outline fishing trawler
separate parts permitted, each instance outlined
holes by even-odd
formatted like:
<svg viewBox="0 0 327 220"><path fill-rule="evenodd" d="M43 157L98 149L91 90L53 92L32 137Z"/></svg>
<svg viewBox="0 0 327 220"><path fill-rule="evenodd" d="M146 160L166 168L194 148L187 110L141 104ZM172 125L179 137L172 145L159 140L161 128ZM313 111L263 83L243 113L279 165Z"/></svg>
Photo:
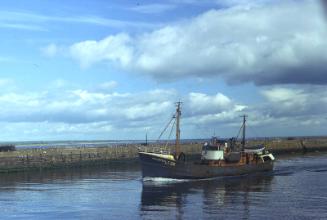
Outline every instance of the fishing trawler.
<svg viewBox="0 0 327 220"><path fill-rule="evenodd" d="M273 163L275 159L273 155L260 146L256 148L246 148L245 134L246 128L246 115L243 116L242 133L242 137L241 146L237 143L235 138L233 138L228 141L223 141L213 138L209 143L205 142L202 148L201 160L197 161L187 161L183 152L181 152L180 143L180 128L181 106L181 102L176 102L176 112L172 118L175 119L176 129L175 152L172 153L139 151L139 157L141 165L143 177L159 177L179 179L197 179L210 178L224 176L235 176L273 170Z"/></svg>

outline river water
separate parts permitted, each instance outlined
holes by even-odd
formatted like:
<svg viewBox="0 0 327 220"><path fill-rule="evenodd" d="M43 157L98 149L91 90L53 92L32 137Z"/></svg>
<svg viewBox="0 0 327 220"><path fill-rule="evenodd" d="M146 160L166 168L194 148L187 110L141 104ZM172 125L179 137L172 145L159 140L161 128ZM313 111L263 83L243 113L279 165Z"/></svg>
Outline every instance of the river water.
<svg viewBox="0 0 327 220"><path fill-rule="evenodd" d="M257 175L229 178L221 178L210 180L185 181L159 178L142 181L139 167L135 164L123 166L113 166L105 168L80 169L61 171L36 172L9 174L0 174L0 202L1 212L0 219L327 219L327 154L315 154L280 158L276 161L274 172L261 175Z"/></svg>

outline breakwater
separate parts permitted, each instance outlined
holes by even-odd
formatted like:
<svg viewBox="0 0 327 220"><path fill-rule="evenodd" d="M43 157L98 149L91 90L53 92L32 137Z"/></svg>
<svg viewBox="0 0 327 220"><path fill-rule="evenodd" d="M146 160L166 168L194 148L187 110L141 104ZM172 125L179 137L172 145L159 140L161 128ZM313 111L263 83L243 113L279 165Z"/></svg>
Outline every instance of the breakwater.
<svg viewBox="0 0 327 220"><path fill-rule="evenodd" d="M85 148L48 148L44 149L40 148L36 149L21 149L11 152L0 152L0 172L21 171L40 169L62 168L69 167L89 166L102 165L112 162L123 160L130 160L136 157L137 152L137 148L118 146L117 147Z"/></svg>
<svg viewBox="0 0 327 220"><path fill-rule="evenodd" d="M74 167L83 167L109 165L115 163L138 163L138 151L141 150L157 152L161 150L173 152L173 146L152 145L148 146L143 146L135 144L125 144L125 145L94 147L63 147L59 148L17 149L16 151L0 152L0 172L4 172L25 171L29 170L63 168ZM281 154L302 153L320 151L327 151L327 138L315 138L313 139L276 140L265 141L266 149L270 151L276 155ZM199 158L201 150L202 144L197 142L193 143L189 142L181 145L181 150L186 154L187 158ZM262 144L262 140L260 141L251 140L248 145Z"/></svg>
<svg viewBox="0 0 327 220"><path fill-rule="evenodd" d="M23 171L41 169L68 168L66 167L83 167L94 166L109 165L115 163L134 163L138 162L138 151L141 150L152 149L157 150L162 149L169 150L173 148L172 146L163 147L158 145L152 145L147 147L133 144L126 144L124 145L102 147L72 147L50 148L18 149L16 151L0 152L0 172L8 172ZM197 143L188 143L181 146L182 150L187 154L193 154L200 149L201 144Z"/></svg>
<svg viewBox="0 0 327 220"><path fill-rule="evenodd" d="M266 149L277 155L282 154L303 153L312 152L327 151L327 138L295 138L290 140L282 139L268 140L263 142L266 148ZM255 141L251 140L253 141L249 141L249 145L256 145L261 143L262 145L262 141Z"/></svg>

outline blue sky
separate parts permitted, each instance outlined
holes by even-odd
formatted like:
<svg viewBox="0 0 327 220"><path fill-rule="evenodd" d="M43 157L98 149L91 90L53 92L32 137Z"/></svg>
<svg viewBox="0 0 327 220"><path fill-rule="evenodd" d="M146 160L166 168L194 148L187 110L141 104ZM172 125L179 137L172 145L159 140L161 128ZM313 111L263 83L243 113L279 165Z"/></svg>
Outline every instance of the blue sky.
<svg viewBox="0 0 327 220"><path fill-rule="evenodd" d="M215 132L218 136L227 137L236 135L241 121L239 116L245 113L249 115L250 136L326 135L327 107L326 77L327 45L327 23L320 2L311 0L291 0L285 1L253 0L249 1L237 0L228 1L224 0L106 1L32 1L4 1L0 7L0 121L0 141L38 140L107 139L143 139L147 130L151 139L156 139L174 110L174 101L183 100L182 138L207 138Z"/></svg>

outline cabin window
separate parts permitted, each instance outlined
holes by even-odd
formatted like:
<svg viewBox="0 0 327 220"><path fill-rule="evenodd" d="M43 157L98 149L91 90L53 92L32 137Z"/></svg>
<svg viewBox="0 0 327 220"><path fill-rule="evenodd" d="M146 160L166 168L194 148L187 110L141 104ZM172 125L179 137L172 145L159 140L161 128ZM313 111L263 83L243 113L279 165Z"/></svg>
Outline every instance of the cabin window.
<svg viewBox="0 0 327 220"><path fill-rule="evenodd" d="M271 158L268 156L264 156L263 159L266 163L266 161L271 161Z"/></svg>
<svg viewBox="0 0 327 220"><path fill-rule="evenodd" d="M207 151L207 150L210 151L217 151L218 150L218 146L216 146L204 145L202 148L202 150Z"/></svg>

